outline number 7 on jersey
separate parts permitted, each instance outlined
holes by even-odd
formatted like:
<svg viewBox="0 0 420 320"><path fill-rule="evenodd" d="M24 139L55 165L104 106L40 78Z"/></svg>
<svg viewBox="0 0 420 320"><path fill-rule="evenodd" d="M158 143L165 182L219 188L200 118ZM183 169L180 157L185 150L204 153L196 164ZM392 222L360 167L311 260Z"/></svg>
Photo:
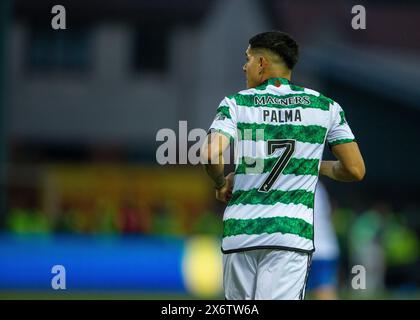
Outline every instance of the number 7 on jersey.
<svg viewBox="0 0 420 320"><path fill-rule="evenodd" d="M268 148L268 155L273 154L276 150L281 149L285 149L282 154L276 162L269 174L262 184L258 190L260 192L269 192L272 186L278 178L288 163L294 153L295 149L295 140L277 139L267 140Z"/></svg>

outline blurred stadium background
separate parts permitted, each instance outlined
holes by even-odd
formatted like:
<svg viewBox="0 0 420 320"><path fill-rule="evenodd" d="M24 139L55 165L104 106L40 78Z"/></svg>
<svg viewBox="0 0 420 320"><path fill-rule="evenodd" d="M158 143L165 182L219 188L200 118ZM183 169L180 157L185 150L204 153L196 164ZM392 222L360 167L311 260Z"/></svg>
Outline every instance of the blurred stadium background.
<svg viewBox="0 0 420 320"><path fill-rule="evenodd" d="M420 125L420 92L418 88L420 77L420 1L321 1L184 0L56 1L2 0L0 6L0 120L1 199L0 204L0 298L99 298L172 299L199 298L222 299L220 239L223 207L214 201L211 185L200 167L189 165L157 165L156 160L156 132L162 128L171 128L178 133L178 121L187 119L189 128L208 128L222 97L242 89L245 84L242 68L247 41L254 33L277 28L291 33L301 45L301 57L293 76L295 83L318 90L338 101L344 108L365 158L368 174L361 184L343 184L323 180L333 200L333 219L340 245L340 297L344 299L362 298L393 299L420 297L419 249L420 219ZM351 285L351 267L356 264L368 265L368 290L352 290ZM51 30L51 7L56 4L64 5L67 12L67 30ZM67 291L51 290L52 265L65 265ZM367 30L353 30L351 8L357 4L365 5L367 13ZM326 158L332 157L326 149Z"/></svg>

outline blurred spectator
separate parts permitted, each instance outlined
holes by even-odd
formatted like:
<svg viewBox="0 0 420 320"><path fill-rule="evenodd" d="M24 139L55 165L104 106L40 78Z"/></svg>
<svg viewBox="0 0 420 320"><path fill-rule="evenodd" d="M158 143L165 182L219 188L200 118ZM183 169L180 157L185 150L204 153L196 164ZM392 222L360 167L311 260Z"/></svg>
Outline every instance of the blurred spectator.
<svg viewBox="0 0 420 320"><path fill-rule="evenodd" d="M311 291L312 295L316 299L326 300L337 299L339 256L339 246L333 225L331 219L331 206L328 194L326 188L319 180L318 182L315 194L314 215L314 239L315 251L312 260L308 281L307 290Z"/></svg>
<svg viewBox="0 0 420 320"><path fill-rule="evenodd" d="M141 224L140 214L133 199L125 199L120 208L119 211L117 224L119 229L122 233L127 234L143 232L145 228Z"/></svg>
<svg viewBox="0 0 420 320"><path fill-rule="evenodd" d="M213 235L217 237L221 237L223 230L223 217L217 212L213 210L208 210L200 214L194 224L193 233L202 234L206 234Z"/></svg>
<svg viewBox="0 0 420 320"><path fill-rule="evenodd" d="M18 234L45 234L50 233L51 227L46 215L40 211L36 209L30 209L16 208L11 210L10 214L8 216L8 223L9 230Z"/></svg>
<svg viewBox="0 0 420 320"><path fill-rule="evenodd" d="M69 203L63 202L65 203L61 203L59 212L57 213L57 217L55 226L54 230L55 232L70 233L75 233L77 232L76 228L76 224L74 210Z"/></svg>
<svg viewBox="0 0 420 320"><path fill-rule="evenodd" d="M171 201L167 201L162 203L156 204L153 211L152 224L152 233L162 235L183 235L183 230L182 221L175 215L176 209L175 203L169 202Z"/></svg>
<svg viewBox="0 0 420 320"><path fill-rule="evenodd" d="M106 199L102 198L97 203L95 214L95 217L97 229L96 232L103 234L111 234L117 232L117 213L118 209L117 208L117 204L110 201Z"/></svg>
<svg viewBox="0 0 420 320"><path fill-rule="evenodd" d="M350 246L350 260L352 266L359 265L363 266L366 271L366 289L360 292L368 294L377 293L382 293L384 290L384 281L386 265L385 264L385 254L382 241L385 225L385 215L389 213L389 208L387 204L381 202L375 204L372 208L362 213L357 217L350 229L350 236L349 240Z"/></svg>
<svg viewBox="0 0 420 320"><path fill-rule="evenodd" d="M341 288L345 289L350 280L351 268L349 258L349 231L354 221L355 217L355 211L349 208L336 207L333 212L332 217L332 222L335 229L339 247L340 257L339 284Z"/></svg>
<svg viewBox="0 0 420 320"><path fill-rule="evenodd" d="M387 267L386 274L386 286L392 289L403 289L415 286L414 279L412 276L416 272L410 272L411 269L415 269L415 264L419 255L419 243L414 231L410 230L405 218L402 214L398 214L390 213L387 217L385 227L383 240Z"/></svg>

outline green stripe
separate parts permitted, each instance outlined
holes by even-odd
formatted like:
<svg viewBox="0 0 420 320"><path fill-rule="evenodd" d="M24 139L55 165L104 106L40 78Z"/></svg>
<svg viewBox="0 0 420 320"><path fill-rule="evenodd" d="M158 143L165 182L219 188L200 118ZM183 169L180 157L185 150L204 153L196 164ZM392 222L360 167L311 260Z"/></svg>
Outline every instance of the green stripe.
<svg viewBox="0 0 420 320"><path fill-rule="evenodd" d="M261 234L265 233L270 234L280 232L284 234L294 234L313 241L313 225L301 219L285 217L271 217L269 218L243 219L228 219L224 221L224 226L223 237L235 236L243 234L252 235Z"/></svg>
<svg viewBox="0 0 420 320"><path fill-rule="evenodd" d="M219 115L223 115L227 118L231 119L230 110L229 112L229 107L227 106L219 106L217 110L217 114Z"/></svg>
<svg viewBox="0 0 420 320"><path fill-rule="evenodd" d="M341 121L340 121L339 125L343 125L343 124L347 123L345 116L345 115L344 111L340 111L339 113Z"/></svg>
<svg viewBox="0 0 420 320"><path fill-rule="evenodd" d="M236 174L257 173L263 173L270 172L274 166L275 162L280 158L276 157L272 157L264 159L260 158L246 157L242 157L235 171ZM319 159L314 159L291 158L289 162L281 174L309 175L318 175L318 169Z"/></svg>
<svg viewBox="0 0 420 320"><path fill-rule="evenodd" d="M311 102L310 104L295 104L285 105L274 103L272 103L261 105L265 107L280 108L309 108L314 108L323 110L328 111L330 106L330 102L326 97L322 96L316 96L308 94L289 94L285 95L261 94L244 95L240 94L237 94L233 96L238 106L253 107L260 107L260 105L255 103L254 99L256 97L260 99L269 97L277 99L285 99L293 97L309 97Z"/></svg>
<svg viewBox="0 0 420 320"><path fill-rule="evenodd" d="M251 140L255 141L259 140L280 139L293 139L301 142L323 144L327 129L328 128L316 125L310 125L306 126L300 125L287 125L289 124L279 125L260 124L252 123L238 123L237 127L240 133L240 140Z"/></svg>
<svg viewBox="0 0 420 320"><path fill-rule="evenodd" d="M298 86L293 84L289 84L289 85L291 89L291 90L301 92L302 90L303 92L305 88L303 87Z"/></svg>
<svg viewBox="0 0 420 320"><path fill-rule="evenodd" d="M333 99L327 97L322 94L320 94L319 98L325 100L330 104L334 104L334 100L331 100Z"/></svg>
<svg viewBox="0 0 420 320"><path fill-rule="evenodd" d="M330 142L329 143L330 146L334 146L335 145L347 143L355 141L354 139L341 139L337 140Z"/></svg>
<svg viewBox="0 0 420 320"><path fill-rule="evenodd" d="M234 192L231 199L228 204L228 206L236 205L241 204L264 205L273 205L277 203L289 204L291 203L296 204L300 204L304 205L309 208L313 208L314 200L314 194L315 193L300 189L289 191L276 190L274 189L267 192L259 192L258 189L252 189L248 190L239 190Z"/></svg>

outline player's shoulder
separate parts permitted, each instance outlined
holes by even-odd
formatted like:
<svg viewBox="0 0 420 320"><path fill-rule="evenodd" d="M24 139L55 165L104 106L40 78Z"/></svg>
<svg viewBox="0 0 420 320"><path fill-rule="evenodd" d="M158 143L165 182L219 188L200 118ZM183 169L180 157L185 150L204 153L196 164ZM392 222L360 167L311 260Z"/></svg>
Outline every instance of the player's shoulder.
<svg viewBox="0 0 420 320"><path fill-rule="evenodd" d="M321 92L310 88L298 86L291 83L290 88L292 91L301 92L302 94L306 94L316 99L318 103L323 104L321 105L325 106L324 110L332 110L330 109L335 108L339 107L339 106L338 102Z"/></svg>
<svg viewBox="0 0 420 320"><path fill-rule="evenodd" d="M239 99L244 96L250 96L259 93L257 89L253 88L249 88L251 89L244 89L237 92L229 95L225 97L228 99L234 100Z"/></svg>
<svg viewBox="0 0 420 320"><path fill-rule="evenodd" d="M303 87L295 85L290 85L291 89L294 91L300 92L314 96L327 101L331 104L336 104L337 102L330 97L326 95L321 92L311 88Z"/></svg>
<svg viewBox="0 0 420 320"><path fill-rule="evenodd" d="M226 95L222 100L221 104L228 106L247 105L251 103L252 103L253 96L258 93L254 88L251 89L246 89L238 91L238 92Z"/></svg>

